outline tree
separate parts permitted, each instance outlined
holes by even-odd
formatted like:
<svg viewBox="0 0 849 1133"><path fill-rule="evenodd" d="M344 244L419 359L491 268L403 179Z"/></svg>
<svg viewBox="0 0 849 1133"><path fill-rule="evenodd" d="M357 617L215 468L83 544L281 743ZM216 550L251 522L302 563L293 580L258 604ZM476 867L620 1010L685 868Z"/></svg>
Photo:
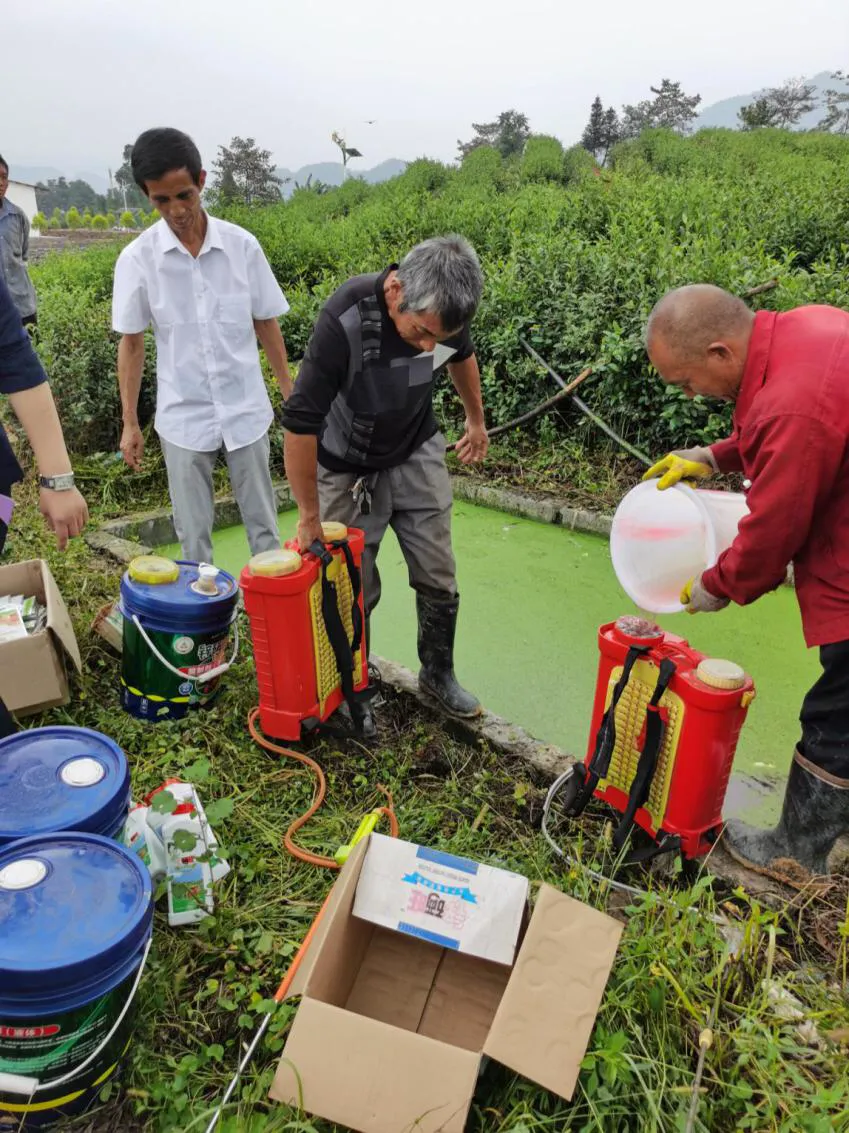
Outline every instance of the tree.
<svg viewBox="0 0 849 1133"><path fill-rule="evenodd" d="M136 219L134 213L128 209L122 212L120 219L120 224L122 228L136 228Z"/></svg>
<svg viewBox="0 0 849 1133"><path fill-rule="evenodd" d="M76 207L74 205L66 211L65 220L68 228L73 229L77 229L81 227L82 221L81 215Z"/></svg>
<svg viewBox="0 0 849 1133"><path fill-rule="evenodd" d="M64 211L72 206L100 210L105 206L105 199L101 196L86 182L79 179L69 182L63 177L49 180L46 184L41 182L36 185L36 197L39 210L46 214L58 208Z"/></svg>
<svg viewBox="0 0 849 1133"><path fill-rule="evenodd" d="M843 135L849 134L849 89L841 91L829 87L824 91L826 116L817 124L820 129ZM838 71L831 74L831 78L849 85L849 73Z"/></svg>
<svg viewBox="0 0 849 1133"><path fill-rule="evenodd" d="M802 116L813 110L817 104L815 93L817 89L815 85L800 78L790 78L780 86L767 89L752 103L744 107L737 114L744 129L752 129L765 126L772 126L785 129L796 125Z"/></svg>
<svg viewBox="0 0 849 1133"><path fill-rule="evenodd" d="M242 138L237 136L232 139L229 147L219 146L218 157L213 166L216 176L213 187L222 203L236 202L248 205L260 205L280 202L280 182L270 161L271 152L258 147L253 138Z"/></svg>
<svg viewBox="0 0 849 1133"><path fill-rule="evenodd" d="M530 129L527 116L512 109L501 113L495 122L480 124L472 123L475 135L470 142L464 143L458 140L458 147L461 159L477 147L484 145L493 146L505 159L521 154L530 135Z"/></svg>
<svg viewBox="0 0 849 1133"><path fill-rule="evenodd" d="M591 109L589 122L582 135L581 145L592 154L598 164L604 165L611 147L619 139L620 129L618 115L612 106L605 111L599 96L595 97Z"/></svg>
<svg viewBox="0 0 849 1133"><path fill-rule="evenodd" d="M776 126L776 109L768 98L760 96L751 103L741 108L738 112L738 117L741 129L749 131L759 128L772 127Z"/></svg>
<svg viewBox="0 0 849 1133"><path fill-rule="evenodd" d="M108 226L107 220L105 216L101 214L97 214L92 219L92 228L98 230L105 230Z"/></svg>
<svg viewBox="0 0 849 1133"><path fill-rule="evenodd" d="M350 158L356 158L364 156L358 149L348 146L345 140L338 132L334 131L331 135L331 139L339 148L342 156L343 172L343 183L347 173L347 164Z"/></svg>
<svg viewBox="0 0 849 1133"><path fill-rule="evenodd" d="M38 211L32 220L32 227L43 233L46 231L49 225L49 221L42 211Z"/></svg>
<svg viewBox="0 0 849 1133"><path fill-rule="evenodd" d="M116 224L116 217L115 213L110 210L106 213L105 217L106 223L108 228L114 228Z"/></svg>
<svg viewBox="0 0 849 1133"><path fill-rule="evenodd" d="M663 78L659 88L649 87L654 99L643 100L635 105L624 105L622 109L621 138L637 137L644 129L655 128L667 128L681 134L688 133L692 122L698 115L697 107L701 101L701 95L688 96L682 91L680 83Z"/></svg>

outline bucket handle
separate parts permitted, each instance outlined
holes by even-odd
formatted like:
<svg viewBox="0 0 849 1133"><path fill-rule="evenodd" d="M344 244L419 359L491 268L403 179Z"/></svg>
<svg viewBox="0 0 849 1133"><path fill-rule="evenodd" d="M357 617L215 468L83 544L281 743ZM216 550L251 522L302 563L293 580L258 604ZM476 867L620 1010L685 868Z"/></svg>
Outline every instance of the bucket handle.
<svg viewBox="0 0 849 1133"><path fill-rule="evenodd" d="M234 650L229 660L202 674L190 676L173 665L162 655L145 630L136 614L132 614L132 621L150 650L159 662L168 670L182 681L189 680L199 684L205 683L227 672L236 660L239 647L239 634L238 623L235 616L230 622L234 627Z"/></svg>
<svg viewBox="0 0 849 1133"><path fill-rule="evenodd" d="M133 1003L146 965L153 939L152 934L147 943L132 986L125 1004L117 1019L108 1033L82 1063L57 1079L47 1082L41 1082L36 1078L5 1072L0 1073L0 1090L10 1093L31 1098L36 1093L64 1085L80 1075L106 1048L118 1031Z"/></svg>

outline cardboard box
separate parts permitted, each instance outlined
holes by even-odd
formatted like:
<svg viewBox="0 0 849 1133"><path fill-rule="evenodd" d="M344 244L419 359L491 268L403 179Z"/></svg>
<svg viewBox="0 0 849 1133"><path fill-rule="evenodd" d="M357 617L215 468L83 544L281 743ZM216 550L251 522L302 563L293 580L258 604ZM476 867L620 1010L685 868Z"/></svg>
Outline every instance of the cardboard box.
<svg viewBox="0 0 849 1133"><path fill-rule="evenodd" d="M444 947L507 965L513 964L516 943L528 901L529 882L523 876L375 833L371 840L357 886L353 910L354 916Z"/></svg>
<svg viewBox="0 0 849 1133"><path fill-rule="evenodd" d="M292 984L291 995L302 997L269 1094L275 1100L336 1123L362 1133L462 1133L484 1055L566 1099L571 1099L623 928L617 921L543 884L513 964L500 964L454 948L447 948L353 915L364 863L379 842L375 835L357 845L339 875L311 945Z"/></svg>
<svg viewBox="0 0 849 1133"><path fill-rule="evenodd" d="M79 650L68 611L46 562L42 560L31 560L0 567L0 593L32 595L47 607L47 628L23 638L3 643L0 647L0 696L9 710L19 716L30 715L49 708L67 704L70 698L66 658L70 659L78 673L82 668Z"/></svg>
<svg viewBox="0 0 849 1133"><path fill-rule="evenodd" d="M123 637L123 618L120 608L120 604L117 600L106 604L99 609L91 626L92 630L104 639L118 654L122 653Z"/></svg>

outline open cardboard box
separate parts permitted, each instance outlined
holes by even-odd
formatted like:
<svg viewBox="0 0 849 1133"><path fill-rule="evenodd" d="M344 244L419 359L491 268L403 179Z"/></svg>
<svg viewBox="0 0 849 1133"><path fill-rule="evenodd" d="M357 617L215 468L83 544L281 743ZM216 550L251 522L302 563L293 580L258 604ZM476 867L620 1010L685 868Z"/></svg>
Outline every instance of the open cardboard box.
<svg viewBox="0 0 849 1133"><path fill-rule="evenodd" d="M566 1099L571 1099L623 929L617 921L543 884L512 964L498 963L432 943L352 915L364 861L376 836L358 844L342 870L290 991L302 998L270 1092L272 1099L363 1133L462 1133L485 1055Z"/></svg>
<svg viewBox="0 0 849 1133"><path fill-rule="evenodd" d="M81 657L69 614L55 581L46 562L42 560L30 560L0 567L0 594L19 594L35 597L47 607L47 627L33 634L0 644L0 696L9 710L20 717L68 703L70 696L65 657L69 657L77 671L81 671Z"/></svg>

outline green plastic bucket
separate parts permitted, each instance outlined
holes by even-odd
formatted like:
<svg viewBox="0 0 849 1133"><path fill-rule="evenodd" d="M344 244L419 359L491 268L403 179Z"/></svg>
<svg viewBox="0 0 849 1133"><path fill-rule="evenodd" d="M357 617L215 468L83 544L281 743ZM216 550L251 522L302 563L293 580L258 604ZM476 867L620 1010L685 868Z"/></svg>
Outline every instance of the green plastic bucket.
<svg viewBox="0 0 849 1133"><path fill-rule="evenodd" d="M235 621L239 591L234 577L219 569L207 583L211 592L204 592L202 575L214 571L205 565L145 556L132 562L121 581L121 611L123 618L121 704L129 714L145 720L178 719L191 709L208 707L216 697L222 677L237 656L238 636ZM230 653L231 628L234 632L234 647Z"/></svg>

